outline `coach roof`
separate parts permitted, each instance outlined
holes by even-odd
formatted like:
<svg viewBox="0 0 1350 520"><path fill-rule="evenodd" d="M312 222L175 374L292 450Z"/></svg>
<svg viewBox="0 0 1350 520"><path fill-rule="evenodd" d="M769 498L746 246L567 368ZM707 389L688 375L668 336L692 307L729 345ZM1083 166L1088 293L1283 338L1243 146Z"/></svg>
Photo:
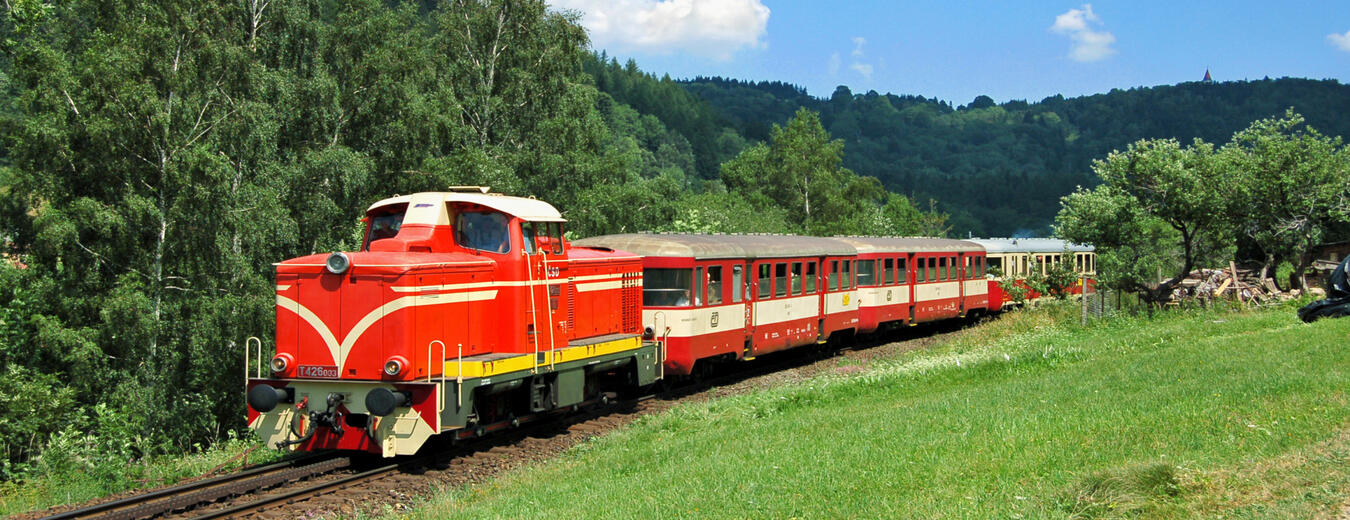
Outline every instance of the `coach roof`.
<svg viewBox="0 0 1350 520"><path fill-rule="evenodd" d="M1089 252L1094 251L1094 247L1087 245L1070 243L1062 239L1044 238L990 238L988 239L971 239L970 241L979 244L991 253L1031 253L1035 252L1060 253L1067 249L1074 252Z"/></svg>
<svg viewBox="0 0 1350 520"><path fill-rule="evenodd" d="M984 248L974 242L950 239L915 237L880 237L849 236L835 238L853 246L860 254L871 253L900 253L923 252L984 252Z"/></svg>
<svg viewBox="0 0 1350 520"><path fill-rule="evenodd" d="M723 235L701 234L648 234L642 233L598 236L575 241L573 245L589 247L601 247L631 252L642 256L661 257L691 257L695 259L743 259L830 256L852 256L857 253L854 247L837 239L790 235Z"/></svg>

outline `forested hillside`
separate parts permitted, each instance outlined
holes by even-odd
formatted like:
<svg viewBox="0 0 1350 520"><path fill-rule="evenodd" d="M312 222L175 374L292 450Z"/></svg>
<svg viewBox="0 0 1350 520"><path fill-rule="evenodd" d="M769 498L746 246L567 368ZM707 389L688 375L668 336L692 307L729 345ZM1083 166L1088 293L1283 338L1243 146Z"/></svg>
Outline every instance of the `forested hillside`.
<svg viewBox="0 0 1350 520"><path fill-rule="evenodd" d="M802 107L818 112L826 131L845 142L842 165L861 175L876 177L888 189L921 203L934 198L951 217L952 235L1001 236L1016 234L1047 234L1061 197L1080 185L1089 187L1097 183L1090 162L1141 138L1202 139L1221 143L1256 119L1279 115L1291 107L1306 116L1308 124L1329 135L1350 135L1350 121L1340 115L1350 112L1350 88L1334 80L1284 79L1218 83L1189 82L1177 85L1130 89L1077 98L1052 97L1033 103L1017 100L999 104L984 95L962 106L920 96L868 93L856 94L842 85L827 99L813 97L801 87L774 81L755 82L701 77L683 81L647 76L632 62L623 65L601 54L585 63L599 90L645 114L652 115L690 140L701 177L716 178L715 165L725 161L741 143L767 140L773 124L783 124Z"/></svg>
<svg viewBox="0 0 1350 520"><path fill-rule="evenodd" d="M954 235L1000 236L1018 233L1046 234L1061 197L1077 185L1090 186L1096 182L1090 167L1091 161L1143 138L1203 139L1209 142L1223 142L1254 120L1280 115L1290 107L1306 116L1308 124L1329 135L1350 136L1350 87L1333 80L1284 79L1217 83L1190 82L1177 85L1130 89L1077 98L1051 97L1035 103L1012 101L998 104L984 95L959 108L935 99L870 92L858 95L841 86L827 99L812 98L802 89L776 82L751 83L717 78L696 78L683 85L711 105L746 139L760 139L770 124L783 122L800 106L818 111L828 132L845 141L844 165L857 173L878 178L885 187L916 200L938 199L950 215Z"/></svg>

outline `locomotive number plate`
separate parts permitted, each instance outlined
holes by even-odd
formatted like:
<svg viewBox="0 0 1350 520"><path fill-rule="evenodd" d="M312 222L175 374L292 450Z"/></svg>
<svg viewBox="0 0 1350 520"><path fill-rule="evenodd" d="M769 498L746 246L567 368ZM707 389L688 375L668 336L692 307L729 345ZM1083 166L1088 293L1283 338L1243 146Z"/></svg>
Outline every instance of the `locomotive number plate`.
<svg viewBox="0 0 1350 520"><path fill-rule="evenodd" d="M309 378L325 378L336 379L338 376L338 368L335 366L325 366L302 365L298 366L298 377Z"/></svg>

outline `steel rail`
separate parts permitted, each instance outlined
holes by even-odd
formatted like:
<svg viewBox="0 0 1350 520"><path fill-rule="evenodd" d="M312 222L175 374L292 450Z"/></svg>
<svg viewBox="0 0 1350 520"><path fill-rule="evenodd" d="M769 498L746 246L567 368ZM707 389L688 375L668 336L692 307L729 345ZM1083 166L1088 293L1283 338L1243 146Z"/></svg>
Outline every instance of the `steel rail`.
<svg viewBox="0 0 1350 520"><path fill-rule="evenodd" d="M320 467L341 459L340 455L332 453L323 453L308 456L170 487L52 515L42 520L68 520L77 518L130 519L156 515L241 492L240 488L249 487L239 485L249 483L249 479L257 479L261 482L273 481L259 476L285 473L289 477L300 469L314 469L308 475L318 471ZM264 483L252 487L252 489L273 485ZM242 492L251 491L245 488Z"/></svg>

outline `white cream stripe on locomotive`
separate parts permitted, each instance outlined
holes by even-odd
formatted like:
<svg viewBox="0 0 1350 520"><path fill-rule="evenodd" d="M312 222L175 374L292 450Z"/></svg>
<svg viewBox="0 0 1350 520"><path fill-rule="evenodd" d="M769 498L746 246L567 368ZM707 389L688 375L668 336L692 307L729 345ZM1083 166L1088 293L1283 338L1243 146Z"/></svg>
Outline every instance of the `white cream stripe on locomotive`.
<svg viewBox="0 0 1350 520"><path fill-rule="evenodd" d="M296 301L281 295L277 295L277 306L291 311L312 327L323 339L336 365L344 369L347 355L353 346L368 329L382 318L404 308L491 300L497 297L498 290L485 290L443 294L405 296L388 302L374 309L364 316L349 330L340 343L334 333L316 314Z"/></svg>
<svg viewBox="0 0 1350 520"><path fill-rule="evenodd" d="M412 292L435 292L496 287L519 287L552 285L593 280L603 280L614 285L596 286L592 284L577 284L578 291L583 292L596 290L621 288L623 275L606 274L566 278L560 278L530 281L494 281L422 286L395 286L390 288L394 291L403 293ZM642 277L639 275L634 278L640 282Z"/></svg>

